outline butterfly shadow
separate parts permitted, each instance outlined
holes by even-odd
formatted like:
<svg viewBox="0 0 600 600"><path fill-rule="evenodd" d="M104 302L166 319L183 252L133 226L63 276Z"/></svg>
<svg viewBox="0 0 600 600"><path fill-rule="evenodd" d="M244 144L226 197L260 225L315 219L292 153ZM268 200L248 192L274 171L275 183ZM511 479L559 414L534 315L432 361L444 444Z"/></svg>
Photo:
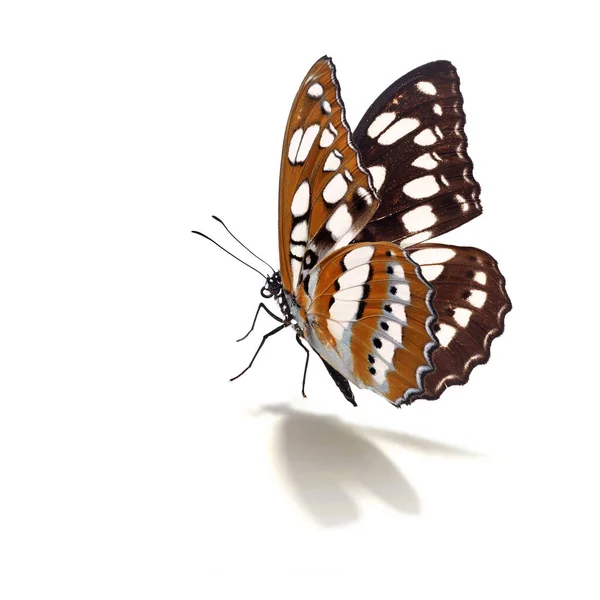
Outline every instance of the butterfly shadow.
<svg viewBox="0 0 600 600"><path fill-rule="evenodd" d="M369 438L377 438L428 453L452 456L478 456L473 452L416 436L374 428L352 426L335 417L311 414L283 405L261 407L260 412L277 414L282 417L277 426L274 443L276 460L298 502L317 523L326 527L337 527L357 521L360 517L356 496L366 490L396 511L409 515L418 515L420 511L420 501L416 491L400 470Z"/></svg>

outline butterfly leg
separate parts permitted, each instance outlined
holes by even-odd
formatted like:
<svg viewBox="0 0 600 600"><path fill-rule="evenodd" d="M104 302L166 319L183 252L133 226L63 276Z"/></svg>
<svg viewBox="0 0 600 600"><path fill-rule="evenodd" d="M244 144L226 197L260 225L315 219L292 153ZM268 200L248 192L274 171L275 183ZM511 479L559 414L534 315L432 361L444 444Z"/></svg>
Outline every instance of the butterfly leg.
<svg viewBox="0 0 600 600"><path fill-rule="evenodd" d="M261 302L258 307L251 327L247 334L235 341L239 342L242 341L248 337L253 330L255 326L261 307L265 311L274 319L283 324L284 320L279 317L270 310Z"/></svg>
<svg viewBox="0 0 600 600"><path fill-rule="evenodd" d="M306 398L305 389L305 385L309 360L310 355L309 351L302 343L300 335L296 333L296 340L298 343L305 351L307 355L306 361L304 369L302 385L302 394L304 398Z"/></svg>
<svg viewBox="0 0 600 600"><path fill-rule="evenodd" d="M288 325L285 323L282 324L270 332L264 335L262 340L258 348L249 365L240 373L236 376L230 379L230 381L234 381L250 369L254 362L257 356L265 342L269 337L277 333L286 327Z"/></svg>

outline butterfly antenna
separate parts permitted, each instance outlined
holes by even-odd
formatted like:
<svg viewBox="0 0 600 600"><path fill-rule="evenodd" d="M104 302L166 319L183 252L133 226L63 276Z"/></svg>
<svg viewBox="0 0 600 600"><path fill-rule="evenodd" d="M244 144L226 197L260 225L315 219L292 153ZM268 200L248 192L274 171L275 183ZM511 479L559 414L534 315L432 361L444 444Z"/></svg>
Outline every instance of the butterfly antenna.
<svg viewBox="0 0 600 600"><path fill-rule="evenodd" d="M231 236L235 240L243 247L255 257L268 267L275 273L275 269L268 263L253 252L234 235L225 224L221 219L214 215L213 214L212 218L219 222Z"/></svg>
<svg viewBox="0 0 600 600"><path fill-rule="evenodd" d="M204 234L200 232L196 231L191 232L201 236L210 241L221 249L228 254L240 262L258 273L265 279L268 277L250 265L242 260L238 257L226 249L211 238Z"/></svg>

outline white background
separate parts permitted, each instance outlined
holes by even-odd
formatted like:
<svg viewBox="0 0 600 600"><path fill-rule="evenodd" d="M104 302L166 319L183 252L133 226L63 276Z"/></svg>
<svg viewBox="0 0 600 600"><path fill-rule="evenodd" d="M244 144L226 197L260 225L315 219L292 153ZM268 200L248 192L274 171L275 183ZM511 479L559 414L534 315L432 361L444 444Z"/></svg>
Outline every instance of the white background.
<svg viewBox="0 0 600 600"><path fill-rule="evenodd" d="M589 2L552 3L370 2L306 2L267 5L189 2L3 2L0 14L0 228L1 310L0 351L0 596L4 599L366 598L597 598L599 418L597 372L597 252L599 111L597 23ZM446 241L483 247L499 260L514 305L488 365L476 369L467 387L450 389L438 403L421 402L399 412L369 392L357 392L357 410L344 401L316 357L311 360L306 401L299 395L304 355L288 331L270 340L252 370L235 384L227 381L245 366L271 322L263 316L253 337L238 345L259 303L260 278L189 231L198 228L233 246L209 215L217 214L260 255L277 262L277 200L279 155L287 114L296 89L313 61L327 52L335 59L351 126L391 81L422 63L442 57L453 61L461 74L471 154L483 192L484 215L445 237Z"/></svg>

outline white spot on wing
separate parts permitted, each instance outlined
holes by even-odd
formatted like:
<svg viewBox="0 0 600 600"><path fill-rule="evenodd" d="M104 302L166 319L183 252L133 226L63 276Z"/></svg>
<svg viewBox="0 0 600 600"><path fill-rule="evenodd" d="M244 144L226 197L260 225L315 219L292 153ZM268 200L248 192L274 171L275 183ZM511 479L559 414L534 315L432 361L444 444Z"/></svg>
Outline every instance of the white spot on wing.
<svg viewBox="0 0 600 600"><path fill-rule="evenodd" d="M336 242L336 247L341 247L347 245L355 238L359 231L357 228L352 227L340 238Z"/></svg>
<svg viewBox="0 0 600 600"><path fill-rule="evenodd" d="M404 323L407 323L405 307L402 303L391 303L390 305L392 310L392 314L395 318Z"/></svg>
<svg viewBox="0 0 600 600"><path fill-rule="evenodd" d="M304 246L295 244L292 243L290 246L290 250L292 255L296 258L300 260L303 258L305 250Z"/></svg>
<svg viewBox="0 0 600 600"><path fill-rule="evenodd" d="M298 280L301 268L301 262L294 260L291 261L292 273L292 282L295 284Z"/></svg>
<svg viewBox="0 0 600 600"><path fill-rule="evenodd" d="M386 379L386 375L388 371L388 365L375 355L373 365L372 365L375 370L375 374L372 375L374 381L379 385L383 385Z"/></svg>
<svg viewBox="0 0 600 600"><path fill-rule="evenodd" d="M315 98L320 98L323 94L324 90L320 83L314 83L308 88L307 93L310 97Z"/></svg>
<svg viewBox="0 0 600 600"><path fill-rule="evenodd" d="M352 287L341 289L334 294L334 299L337 301L348 301L357 302L362 299L363 291L363 286L355 286L357 287Z"/></svg>
<svg viewBox="0 0 600 600"><path fill-rule="evenodd" d="M429 282L433 281L443 272L444 268L442 265L427 265L421 268L423 277Z"/></svg>
<svg viewBox="0 0 600 600"><path fill-rule="evenodd" d="M332 111L330 103L326 100L323 100L321 105L323 110L326 114L330 114Z"/></svg>
<svg viewBox="0 0 600 600"><path fill-rule="evenodd" d="M397 264L393 266L393 273L397 278L401 278L404 279L404 270L401 265Z"/></svg>
<svg viewBox="0 0 600 600"><path fill-rule="evenodd" d="M397 345L401 345L403 337L403 328L401 324L393 320L385 319L384 321L387 325L389 329L385 330L386 334L394 340Z"/></svg>
<svg viewBox="0 0 600 600"><path fill-rule="evenodd" d="M395 344L389 340L379 336L381 343L381 348L376 349L376 351L383 359L389 363L393 363L393 359L395 348Z"/></svg>
<svg viewBox="0 0 600 600"><path fill-rule="evenodd" d="M483 291L479 290L472 290L468 300L470 304L477 308L481 308L484 304L487 298L487 293Z"/></svg>
<svg viewBox="0 0 600 600"><path fill-rule="evenodd" d="M454 257L456 253L452 248L441 248L429 248L415 251L410 254L411 259L418 263L420 265L445 263Z"/></svg>
<svg viewBox="0 0 600 600"><path fill-rule="evenodd" d="M337 170L341 164L341 159L336 156L334 152L330 152L326 160L323 170L326 172L332 172Z"/></svg>
<svg viewBox="0 0 600 600"><path fill-rule="evenodd" d="M400 243L400 248L406 248L410 246L424 241L428 239L432 236L432 231L425 231L408 237L404 239Z"/></svg>
<svg viewBox="0 0 600 600"><path fill-rule="evenodd" d="M442 108L439 104L435 104L433 107L433 109L434 113L440 116L442 115Z"/></svg>
<svg viewBox="0 0 600 600"><path fill-rule="evenodd" d="M323 199L330 204L334 204L343 198L348 189L348 185L342 174L338 173L329 181L323 190Z"/></svg>
<svg viewBox="0 0 600 600"><path fill-rule="evenodd" d="M441 346L447 347L453 338L456 333L456 328L453 327L444 323L440 323L439 326L440 329L435 334Z"/></svg>
<svg viewBox="0 0 600 600"><path fill-rule="evenodd" d="M339 301L341 302L334 301L329 310L329 314L331 319L344 322L353 320L356 316L359 307L359 303L355 301Z"/></svg>
<svg viewBox="0 0 600 600"><path fill-rule="evenodd" d="M468 324L472 314L472 311L468 309L459 307L454 309L454 318L458 324L462 326L462 327L466 327Z"/></svg>
<svg viewBox="0 0 600 600"><path fill-rule="evenodd" d="M367 133L369 137L373 138L377 137L380 133L394 121L396 117L396 113L392 112L385 112L377 116L368 128Z"/></svg>
<svg viewBox="0 0 600 600"><path fill-rule="evenodd" d="M408 283L394 283L393 285L396 289L396 293L391 296L397 298L403 301L408 302L410 301L410 288Z"/></svg>
<svg viewBox="0 0 600 600"><path fill-rule="evenodd" d="M344 267L349 270L356 266L368 263L372 257L374 253L374 246L363 246L350 251L343 260Z"/></svg>
<svg viewBox="0 0 600 600"><path fill-rule="evenodd" d="M433 212L430 206L421 206L408 212L402 216L402 220L407 230L411 232L419 231L427 228L433 225L437 222L437 218Z"/></svg>
<svg viewBox="0 0 600 600"><path fill-rule="evenodd" d="M296 159L296 163L303 163L306 159L320 129L320 124L311 124L305 131L301 141Z"/></svg>
<svg viewBox="0 0 600 600"><path fill-rule="evenodd" d="M345 203L341 204L328 219L326 223L326 229L330 232L333 239L337 241L352 227L352 218ZM342 181L345 183L342 176Z"/></svg>
<svg viewBox="0 0 600 600"><path fill-rule="evenodd" d="M474 277L474 281L482 285L485 285L487 281L487 277L486 273L482 271L477 271Z"/></svg>
<svg viewBox="0 0 600 600"><path fill-rule="evenodd" d="M435 87L431 82L425 81L421 81L416 84L418 89L422 92L428 95L434 95L438 92L437 91Z"/></svg>
<svg viewBox="0 0 600 600"><path fill-rule="evenodd" d="M303 134L303 128L298 128L293 134L290 141L288 152L288 158L291 163L295 164L298 151Z"/></svg>
<svg viewBox="0 0 600 600"><path fill-rule="evenodd" d="M432 130L428 128L420 132L414 139L415 143L421 146L426 146L434 144L438 141L435 135Z"/></svg>
<svg viewBox="0 0 600 600"><path fill-rule="evenodd" d="M320 142L319 140L319 145L321 148L325 148L330 146L333 142L335 138L335 137L328 129L324 129L321 135Z"/></svg>
<svg viewBox="0 0 600 600"><path fill-rule="evenodd" d="M303 215L308 211L310 199L310 188L308 183L305 179L300 185L294 195L291 206L291 211L294 217L299 217Z"/></svg>
<svg viewBox="0 0 600 600"><path fill-rule="evenodd" d="M373 180L373 184L377 192L380 190L385 180L386 174L386 168L381 165L377 165L369 168Z"/></svg>
<svg viewBox="0 0 600 600"><path fill-rule="evenodd" d="M403 192L410 197L414 199L420 199L429 197L437 193L440 189L440 187L433 175L428 175L413 180L404 185Z"/></svg>
<svg viewBox="0 0 600 600"><path fill-rule="evenodd" d="M345 329L340 323L332 319L328 319L327 326L332 335L336 338L337 342L342 340Z"/></svg>
<svg viewBox="0 0 600 600"><path fill-rule="evenodd" d="M381 145L389 145L394 143L409 133L415 130L419 126L420 122L414 118L402 118L386 130L377 140Z"/></svg>
<svg viewBox="0 0 600 600"><path fill-rule="evenodd" d="M306 242L308 237L308 225L306 219L296 224L292 231L291 236L292 241L297 242Z"/></svg>
<svg viewBox="0 0 600 600"><path fill-rule="evenodd" d="M369 264L364 264L356 267L348 271L347 271L338 278L338 283L341 290L356 286L362 286L368 279L370 268Z"/></svg>
<svg viewBox="0 0 600 600"><path fill-rule="evenodd" d="M438 165L437 161L433 157L430 153L425 153L420 156L412 162L412 166L427 170L431 170L435 169Z"/></svg>

